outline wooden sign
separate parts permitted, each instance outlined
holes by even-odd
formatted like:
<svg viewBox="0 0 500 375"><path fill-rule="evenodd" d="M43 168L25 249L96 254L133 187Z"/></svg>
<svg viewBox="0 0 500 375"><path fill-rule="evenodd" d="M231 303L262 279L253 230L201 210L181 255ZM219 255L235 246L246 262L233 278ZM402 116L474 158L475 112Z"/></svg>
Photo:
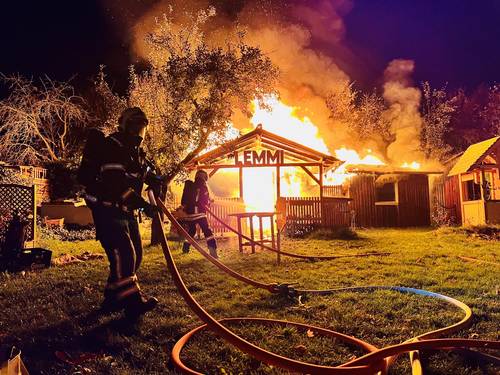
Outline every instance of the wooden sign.
<svg viewBox="0 0 500 375"><path fill-rule="evenodd" d="M279 165L284 163L284 151L282 150L270 151L272 150L262 150L258 151L252 150L245 150L240 154L236 151L234 154L235 165L251 166L256 165Z"/></svg>

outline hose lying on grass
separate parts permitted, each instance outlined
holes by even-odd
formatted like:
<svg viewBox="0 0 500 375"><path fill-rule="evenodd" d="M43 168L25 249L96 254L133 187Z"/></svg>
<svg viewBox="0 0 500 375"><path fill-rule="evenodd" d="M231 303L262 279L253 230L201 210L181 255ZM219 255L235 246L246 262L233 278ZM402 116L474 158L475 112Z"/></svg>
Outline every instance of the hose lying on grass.
<svg viewBox="0 0 500 375"><path fill-rule="evenodd" d="M234 228L229 225L217 216L209 209L207 207L207 212L218 222L226 228L232 232L239 235L244 239L257 245L266 250L278 253L285 256L302 259L313 260L332 260L341 258L352 257L382 256L389 255L391 254L386 252L382 253L378 252L341 255L324 256L318 255L305 255L287 252L277 250L272 247L259 242L254 241L249 237L239 232Z"/></svg>
<svg viewBox="0 0 500 375"><path fill-rule="evenodd" d="M182 372L186 374L201 374L184 365L180 358L182 348L194 334L207 327L234 346L258 360L270 365L295 372L315 374L365 374L386 373L390 365L397 356L407 352L412 353L412 369L414 374L423 374L418 355L418 350L450 350L470 348L480 348L500 350L500 341L461 339L436 339L435 337L454 332L470 324L472 313L468 306L450 297L418 289L408 288L383 286L333 289L320 291L296 290L297 293L305 293L328 294L340 291L373 290L380 289L397 291L407 293L415 293L444 300L462 309L466 315L461 321L451 326L426 333L401 344L386 347L382 349L378 349L368 343L351 336L309 325L277 320L253 318L235 318L218 321L202 308L188 290L178 271L163 230L163 223L158 219L161 226L160 237L162 247L169 271L178 290L188 305L206 325L194 329L181 338L174 348L172 358L174 365ZM341 341L356 345L369 353L363 356L336 367L317 365L288 358L263 349L247 341L230 330L223 325L223 321L251 321L266 324L283 324L292 325L302 329L309 329L318 334L337 338ZM184 229L160 201L156 202L154 195L150 190L149 197L151 203L160 207L175 228L204 256L218 267L239 280L274 293L282 292L278 284L263 284L245 277L234 271L209 255ZM289 288L291 293L294 288Z"/></svg>

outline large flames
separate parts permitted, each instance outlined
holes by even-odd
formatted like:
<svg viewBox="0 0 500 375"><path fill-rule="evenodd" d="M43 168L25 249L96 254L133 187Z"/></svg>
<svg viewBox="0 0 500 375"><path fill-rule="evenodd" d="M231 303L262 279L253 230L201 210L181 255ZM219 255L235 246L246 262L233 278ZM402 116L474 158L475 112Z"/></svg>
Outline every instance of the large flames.
<svg viewBox="0 0 500 375"><path fill-rule="evenodd" d="M250 123L255 127L260 124L268 131L326 154L331 155L330 151L321 135L317 126L306 116L301 117L297 114L299 108L287 105L274 96L268 96L264 103L253 101L253 115ZM243 168L243 197L247 211L274 211L277 194L277 183L276 168L267 167ZM355 165L366 166L383 166L387 164L369 149L363 150L361 155L356 150L342 147L333 151L334 156L344 162L336 169L326 173L324 181L325 185L341 185L354 175L347 170L349 166ZM311 187L307 185L311 180L301 168L282 167L280 179L280 196L285 197L295 197L307 195ZM419 169L420 165L417 161L401 163L400 168ZM316 177L320 176L316 172Z"/></svg>

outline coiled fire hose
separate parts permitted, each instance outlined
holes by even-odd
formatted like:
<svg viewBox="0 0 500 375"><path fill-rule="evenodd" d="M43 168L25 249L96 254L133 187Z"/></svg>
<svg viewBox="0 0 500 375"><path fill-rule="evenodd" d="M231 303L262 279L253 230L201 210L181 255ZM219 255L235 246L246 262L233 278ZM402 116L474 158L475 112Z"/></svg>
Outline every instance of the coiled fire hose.
<svg viewBox="0 0 500 375"><path fill-rule="evenodd" d="M451 326L420 335L412 341L379 349L359 339L336 332L308 325L284 321L253 318L234 318L218 321L202 308L188 290L179 273L169 247L163 228L162 220L158 220L161 226L160 239L167 265L177 289L188 305L205 324L190 331L179 340L172 351L172 359L175 366L182 372L186 374L201 374L184 365L180 358L181 349L194 334L207 327L240 350L260 361L289 371L314 374L365 374L386 373L390 363L390 359L407 352L415 352L419 350L451 350L467 348L482 348L500 350L500 341L461 339L433 339L439 335L453 332L469 323L472 314L470 308L461 302L439 294L411 288L389 287L370 287L334 289L322 291L309 291L324 294L342 290L365 290L380 288L413 293L417 291L421 294L440 298L462 308L466 316L459 322ZM344 342L356 345L369 353L337 367L325 366L308 363L284 357L261 348L249 342L222 325L223 321L250 321L268 324L284 324L291 325L304 329L310 329L314 332L336 338ZM161 201L156 201L153 192L149 190L148 194L151 204L156 205L162 210L175 228L204 256L221 269L240 280L275 293L279 292L279 284L264 284L247 278L234 271L209 255L184 229L175 219ZM412 365L413 374L422 374L422 369L417 359Z"/></svg>
<svg viewBox="0 0 500 375"><path fill-rule="evenodd" d="M386 252L382 253L378 252L343 255L321 256L322 255L305 255L287 252L285 251L277 250L270 246L266 245L262 243L258 243L242 233L240 233L234 228L229 225L220 218L214 214L211 210L207 208L207 213L211 215L213 218L227 229L236 234L240 235L244 239L257 245L264 249L286 256L295 258L311 260L332 260L342 258L352 257L356 257L379 256L389 255L391 254Z"/></svg>

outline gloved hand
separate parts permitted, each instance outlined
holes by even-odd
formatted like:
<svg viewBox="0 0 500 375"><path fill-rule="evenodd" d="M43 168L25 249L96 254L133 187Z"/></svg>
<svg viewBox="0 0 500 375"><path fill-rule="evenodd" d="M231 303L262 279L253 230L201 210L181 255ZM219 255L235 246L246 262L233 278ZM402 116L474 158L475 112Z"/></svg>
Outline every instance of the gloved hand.
<svg viewBox="0 0 500 375"><path fill-rule="evenodd" d="M158 207L148 203L142 210L148 217L152 218L155 214L159 212L159 208Z"/></svg>

